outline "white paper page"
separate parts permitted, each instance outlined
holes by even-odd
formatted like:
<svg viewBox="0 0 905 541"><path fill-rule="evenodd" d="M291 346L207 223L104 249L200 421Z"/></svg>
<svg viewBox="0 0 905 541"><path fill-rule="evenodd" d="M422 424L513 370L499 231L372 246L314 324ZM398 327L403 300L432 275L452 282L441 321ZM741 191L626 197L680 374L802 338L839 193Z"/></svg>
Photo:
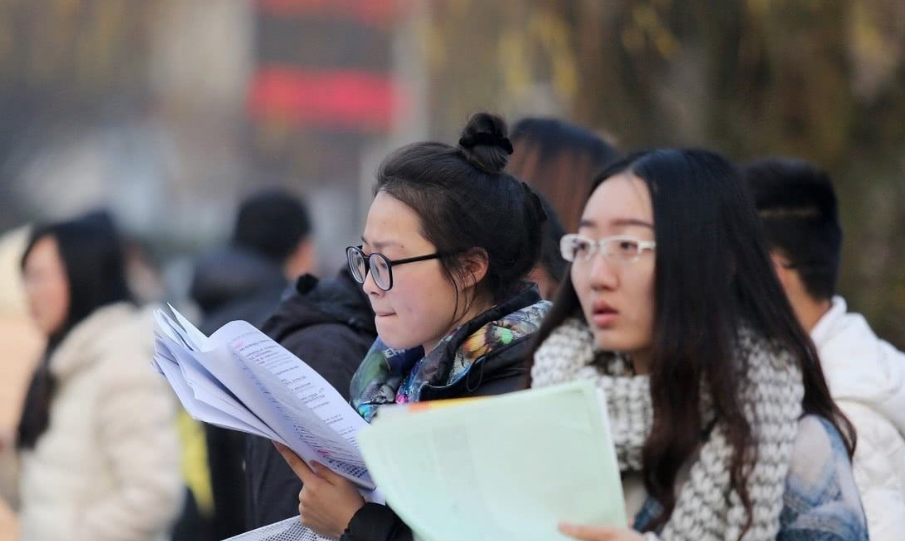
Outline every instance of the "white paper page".
<svg viewBox="0 0 905 541"><path fill-rule="evenodd" d="M394 510L424 539L448 541L539 541L566 540L557 530L558 522L627 526L620 478L614 452L594 387L588 381L492 398L486 400L385 419L380 418L362 436L363 449L373 474Z"/></svg>
<svg viewBox="0 0 905 541"><path fill-rule="evenodd" d="M318 453L331 469L366 485L373 487L358 449L357 432L368 425L358 414L326 380L288 351L248 323L237 321L226 325L212 335L212 341L229 344L242 358L255 379L266 389L274 403L291 422L297 435Z"/></svg>
<svg viewBox="0 0 905 541"><path fill-rule="evenodd" d="M179 324L185 332L188 338L189 344L194 351L202 351L213 348L209 344L208 337L194 326L191 322L175 309L172 305L168 304L169 307Z"/></svg>
<svg viewBox="0 0 905 541"><path fill-rule="evenodd" d="M180 369L177 364L161 358L157 362L166 378L186 411L192 418L205 423L270 439L274 439L275 435L267 428L268 434L259 429L266 428L249 424L226 413L221 410L197 400L193 395L192 390L182 376Z"/></svg>
<svg viewBox="0 0 905 541"><path fill-rule="evenodd" d="M369 479L356 478L344 472L350 466L320 455L308 442L318 443L317 436L299 427L306 421L293 416L273 395L266 385L259 381L237 354L226 344L220 344L216 349L202 352L193 352L194 358L218 380L230 390L248 410L252 411L284 441L286 445L307 462L317 461L351 480L368 488L374 488ZM309 422L320 422L308 411Z"/></svg>
<svg viewBox="0 0 905 541"><path fill-rule="evenodd" d="M173 342L190 348L187 335L184 330L169 317L170 316L161 310L156 310L154 314L157 332Z"/></svg>
<svg viewBox="0 0 905 541"><path fill-rule="evenodd" d="M301 525L300 517L296 516L232 537L222 541L337 541L333 538L322 536L310 529Z"/></svg>
<svg viewBox="0 0 905 541"><path fill-rule="evenodd" d="M165 313L161 314L163 320L187 345L187 352L218 382L236 396L245 408L252 412L266 425L272 428L292 450L307 462L317 461L368 490L375 488L364 466L355 437L358 429L367 425L336 391L321 377L291 354L246 322L234 322L225 326L208 338L170 305L178 325ZM254 333L261 343L255 348L242 343L245 354L269 356L264 347L280 349L288 358L280 359L288 368L290 359L293 365L301 365L304 369L299 373L281 374L282 378L259 364L245 361L230 343L242 333ZM305 385L299 375L313 378L314 385ZM257 363L272 365L261 358L257 358ZM296 395L292 387L301 394Z"/></svg>
<svg viewBox="0 0 905 541"><path fill-rule="evenodd" d="M283 443L285 442L266 422L258 417L253 413L219 381L202 366L194 356L198 354L190 351L177 344L172 344L166 352L177 360L181 376L191 390L194 399L208 407L221 411L226 415L239 421L244 425L255 427L255 434Z"/></svg>
<svg viewBox="0 0 905 541"><path fill-rule="evenodd" d="M163 336L174 342L179 342L180 340L177 334L173 330L171 325L169 319L163 311L158 309L153 312L156 325L156 330Z"/></svg>

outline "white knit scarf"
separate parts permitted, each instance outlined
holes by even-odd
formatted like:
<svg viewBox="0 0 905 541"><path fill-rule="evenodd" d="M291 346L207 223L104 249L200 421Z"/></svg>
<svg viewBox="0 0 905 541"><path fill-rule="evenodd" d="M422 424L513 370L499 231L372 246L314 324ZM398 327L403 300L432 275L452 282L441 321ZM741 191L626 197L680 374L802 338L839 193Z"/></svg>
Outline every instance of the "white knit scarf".
<svg viewBox="0 0 905 541"><path fill-rule="evenodd" d="M753 451L757 459L752 469L747 472L747 488L752 507L752 524L745 534L744 541L772 541L777 537L785 483L802 408L803 388L801 374L791 354L773 347L750 330L743 330L738 337L735 355L745 360L748 368L741 389L744 414L753 430ZM532 387L542 387L576 380L591 379L605 392L618 462L622 471L640 471L642 467L641 450L650 432L653 415L648 377L632 375L630 362L622 356L596 350L593 334L583 320L573 317L553 331L536 352L532 374ZM737 541L748 518L740 497L730 486L730 467L732 448L727 442L723 426L717 422L690 469L688 480L681 486L674 511L658 536L648 532L646 539L702 541ZM705 418L713 418L713 412L703 404Z"/></svg>

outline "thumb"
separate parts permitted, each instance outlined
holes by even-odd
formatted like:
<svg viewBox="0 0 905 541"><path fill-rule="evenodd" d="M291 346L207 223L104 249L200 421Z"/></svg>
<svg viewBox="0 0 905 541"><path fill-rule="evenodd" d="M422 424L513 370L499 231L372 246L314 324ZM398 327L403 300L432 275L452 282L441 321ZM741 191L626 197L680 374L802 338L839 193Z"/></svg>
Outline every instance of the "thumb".
<svg viewBox="0 0 905 541"><path fill-rule="evenodd" d="M603 526L583 526L566 523L560 523L559 528L560 532L570 537L584 541L608 541L615 538L615 530L611 528Z"/></svg>

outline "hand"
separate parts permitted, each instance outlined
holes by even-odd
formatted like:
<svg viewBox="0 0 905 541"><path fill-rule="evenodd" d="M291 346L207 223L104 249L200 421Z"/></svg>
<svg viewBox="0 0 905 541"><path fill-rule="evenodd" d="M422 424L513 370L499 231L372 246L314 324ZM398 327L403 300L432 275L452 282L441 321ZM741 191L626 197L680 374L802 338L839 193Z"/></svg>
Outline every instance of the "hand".
<svg viewBox="0 0 905 541"><path fill-rule="evenodd" d="M644 537L640 534L632 529L616 527L602 526L582 526L565 523L560 523L559 527L559 531L566 535L582 541L644 541Z"/></svg>
<svg viewBox="0 0 905 541"><path fill-rule="evenodd" d="M310 467L292 451L279 443L274 443L279 452L303 483L303 487L299 495L299 511L302 525L307 527L322 535L337 538L341 537L356 512L366 504L358 490L352 483L320 464L314 462Z"/></svg>

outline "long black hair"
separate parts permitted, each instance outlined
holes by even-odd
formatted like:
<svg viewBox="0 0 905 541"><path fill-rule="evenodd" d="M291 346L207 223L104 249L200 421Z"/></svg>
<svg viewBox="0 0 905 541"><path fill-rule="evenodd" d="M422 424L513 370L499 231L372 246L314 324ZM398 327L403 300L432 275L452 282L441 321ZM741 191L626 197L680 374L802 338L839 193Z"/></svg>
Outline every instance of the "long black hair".
<svg viewBox="0 0 905 541"><path fill-rule="evenodd" d="M31 449L48 426L50 405L54 393L55 383L49 364L53 353L64 340L69 332L98 308L117 302L131 300L126 278L122 245L110 216L102 212L96 212L74 220L37 226L32 232L21 261L23 271L26 261L37 243L46 238L56 239L60 257L64 265L69 286L69 308L63 324L50 334L41 362L35 372L28 389L18 429L17 447Z"/></svg>
<svg viewBox="0 0 905 541"><path fill-rule="evenodd" d="M699 407L702 387L710 393L716 415L724 426L733 454L730 470L732 488L740 495L751 521L752 508L745 481L754 457L745 452L756 437L744 415L745 404L740 401L739 367L731 362L739 329L746 325L792 354L802 371L804 387L803 412L819 415L833 423L845 440L850 456L855 451L854 429L832 400L813 343L797 320L772 268L760 223L737 168L721 155L703 150L658 150L634 155L609 167L597 176L591 192L612 176L629 173L644 181L651 196L655 226L656 251L653 356L650 372L650 389L654 413L653 427L643 449L643 475L646 491L662 505L664 512L649 526L652 530L667 522L676 503L675 480L682 465L691 458L705 429ZM581 314L578 297L568 273L549 314L535 338L535 348L569 317Z"/></svg>

